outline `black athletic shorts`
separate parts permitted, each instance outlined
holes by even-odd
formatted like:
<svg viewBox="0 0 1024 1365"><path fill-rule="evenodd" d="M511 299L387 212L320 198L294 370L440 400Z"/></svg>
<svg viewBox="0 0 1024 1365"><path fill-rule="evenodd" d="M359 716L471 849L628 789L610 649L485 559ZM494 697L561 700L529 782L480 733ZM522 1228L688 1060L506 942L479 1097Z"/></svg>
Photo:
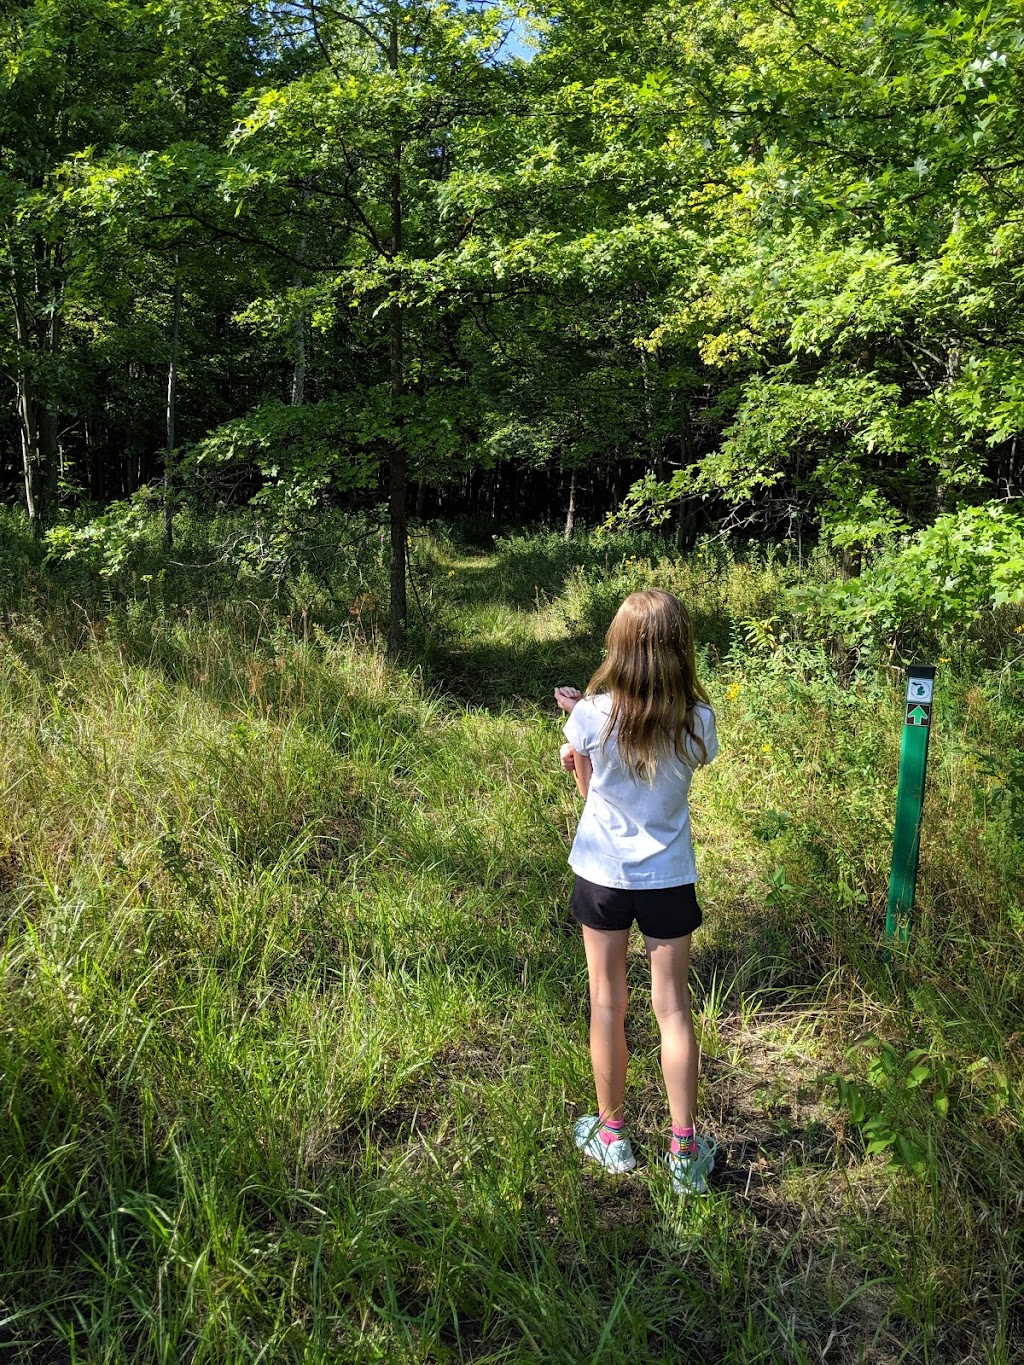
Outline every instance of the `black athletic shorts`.
<svg viewBox="0 0 1024 1365"><path fill-rule="evenodd" d="M572 917L582 924L598 930L616 930L629 929L635 919L642 934L649 938L669 939L687 936L702 923L702 912L692 883L669 888L637 890L610 888L591 883L576 874L571 903Z"/></svg>

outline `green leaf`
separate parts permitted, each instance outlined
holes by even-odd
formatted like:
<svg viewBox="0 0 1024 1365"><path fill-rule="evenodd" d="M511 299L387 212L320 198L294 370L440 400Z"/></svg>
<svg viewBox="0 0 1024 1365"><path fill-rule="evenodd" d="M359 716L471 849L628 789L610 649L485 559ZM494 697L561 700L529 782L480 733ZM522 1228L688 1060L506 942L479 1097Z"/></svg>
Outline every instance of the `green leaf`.
<svg viewBox="0 0 1024 1365"><path fill-rule="evenodd" d="M925 1163L925 1154L920 1146L902 1134L896 1136L897 1150L901 1161L909 1169L918 1172L923 1170Z"/></svg>

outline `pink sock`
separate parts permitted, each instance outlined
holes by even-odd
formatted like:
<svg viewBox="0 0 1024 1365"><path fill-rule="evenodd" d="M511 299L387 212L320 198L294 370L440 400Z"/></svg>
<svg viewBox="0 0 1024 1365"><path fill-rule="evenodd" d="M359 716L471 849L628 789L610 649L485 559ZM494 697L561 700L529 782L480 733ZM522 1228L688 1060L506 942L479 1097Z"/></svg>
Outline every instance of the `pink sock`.
<svg viewBox="0 0 1024 1365"><path fill-rule="evenodd" d="M625 1124L623 1119L606 1119L602 1118L598 1132L599 1137L602 1143L609 1145L623 1137Z"/></svg>
<svg viewBox="0 0 1024 1365"><path fill-rule="evenodd" d="M672 1138L670 1146L671 1153L688 1157L695 1157L698 1152L695 1136L694 1126L684 1127L672 1124Z"/></svg>

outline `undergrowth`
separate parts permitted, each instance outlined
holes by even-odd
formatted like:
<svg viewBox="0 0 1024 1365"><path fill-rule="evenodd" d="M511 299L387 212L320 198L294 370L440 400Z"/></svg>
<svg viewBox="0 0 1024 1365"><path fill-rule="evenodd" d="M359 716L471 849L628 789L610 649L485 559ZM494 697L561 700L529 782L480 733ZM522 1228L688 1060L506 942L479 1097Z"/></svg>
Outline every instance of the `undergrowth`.
<svg viewBox="0 0 1024 1365"><path fill-rule="evenodd" d="M153 536L136 559L102 579L86 564L46 565L30 538L8 539L0 681L0 913L2 917L0 1303L9 1358L33 1362L460 1361L1011 1361L1021 1352L1022 998L1020 662L991 645L1017 632L1005 618L982 640L942 640L918 898L909 948L886 967L882 941L902 692L889 658L855 667L803 628L790 591L826 567L708 542L684 560L665 559L658 541L515 537L482 554L437 531L413 536L411 657L395 668L380 653L383 568L379 544L284 572L217 557L221 534L196 523L168 559ZM706 923L695 940L694 999L704 1056L699 1110L721 1149L709 1199L674 1203L659 1160L665 1119L642 955L632 955L630 1117L644 1158L637 1176L615 1181L579 1167L570 1120L590 1105L583 953L566 914L566 848L579 807L557 764L556 683L584 684L600 655L600 633L626 591L657 581L690 601L724 746L720 760L694 783L693 806Z"/></svg>

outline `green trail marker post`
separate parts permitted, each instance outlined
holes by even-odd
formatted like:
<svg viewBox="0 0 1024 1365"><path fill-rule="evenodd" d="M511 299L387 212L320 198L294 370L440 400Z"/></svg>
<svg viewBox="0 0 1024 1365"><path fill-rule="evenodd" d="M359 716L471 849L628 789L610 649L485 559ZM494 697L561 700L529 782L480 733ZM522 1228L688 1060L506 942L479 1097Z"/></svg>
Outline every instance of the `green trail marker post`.
<svg viewBox="0 0 1024 1365"><path fill-rule="evenodd" d="M886 956L888 961L894 939L903 945L908 941L911 913L914 905L928 749L932 720L932 703L935 669L929 666L911 666L908 675L901 744L893 849L886 921Z"/></svg>

